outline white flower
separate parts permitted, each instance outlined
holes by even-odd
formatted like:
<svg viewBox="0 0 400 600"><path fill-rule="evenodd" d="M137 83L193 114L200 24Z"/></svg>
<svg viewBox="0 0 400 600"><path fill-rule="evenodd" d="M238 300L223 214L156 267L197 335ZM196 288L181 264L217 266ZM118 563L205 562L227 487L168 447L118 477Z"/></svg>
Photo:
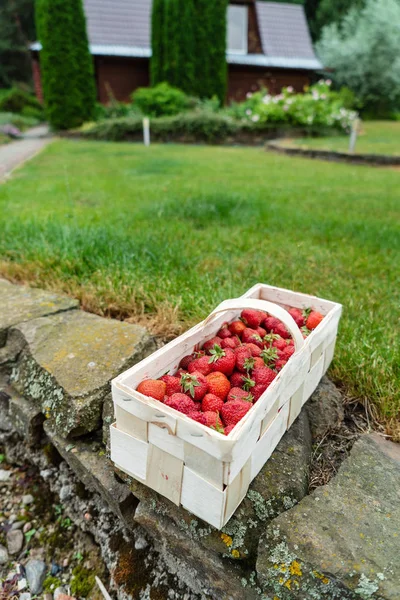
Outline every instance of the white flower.
<svg viewBox="0 0 400 600"><path fill-rule="evenodd" d="M249 91L246 95L246 98L250 99L251 98L253 94L250 92Z"/></svg>
<svg viewBox="0 0 400 600"><path fill-rule="evenodd" d="M264 96L262 101L263 101L264 104L269 104L271 100L271 96L268 94Z"/></svg>
<svg viewBox="0 0 400 600"><path fill-rule="evenodd" d="M253 112L249 109L246 110L246 115L250 116L252 113Z"/></svg>
<svg viewBox="0 0 400 600"><path fill-rule="evenodd" d="M328 79L325 81L326 85L331 86L332 82L330 79Z"/></svg>
<svg viewBox="0 0 400 600"><path fill-rule="evenodd" d="M295 89L291 86L289 86L288 85L287 90L288 93L292 93L294 90Z"/></svg>
<svg viewBox="0 0 400 600"><path fill-rule="evenodd" d="M312 91L312 96L314 100L319 100L319 95L317 91L315 90Z"/></svg>
<svg viewBox="0 0 400 600"><path fill-rule="evenodd" d="M255 122L259 121L260 118L259 115L256 114L252 116L252 121Z"/></svg>

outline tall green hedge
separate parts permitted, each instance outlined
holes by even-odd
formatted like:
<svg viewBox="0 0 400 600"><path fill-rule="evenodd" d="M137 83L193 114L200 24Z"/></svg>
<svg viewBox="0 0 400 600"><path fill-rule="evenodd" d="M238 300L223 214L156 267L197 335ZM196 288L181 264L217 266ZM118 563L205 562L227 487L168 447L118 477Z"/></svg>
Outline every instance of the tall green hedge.
<svg viewBox="0 0 400 600"><path fill-rule="evenodd" d="M152 15L152 45L151 80L153 85L164 81L183 90L189 94L205 98L215 96L223 103L225 98L227 73L226 60L226 16L228 0L154 0Z"/></svg>
<svg viewBox="0 0 400 600"><path fill-rule="evenodd" d="M40 60L43 91L47 118L54 129L67 129L79 126L85 121L92 119L94 114L96 98L96 91L92 58L89 51L85 16L81 0L36 0L36 22L38 37L42 45Z"/></svg>

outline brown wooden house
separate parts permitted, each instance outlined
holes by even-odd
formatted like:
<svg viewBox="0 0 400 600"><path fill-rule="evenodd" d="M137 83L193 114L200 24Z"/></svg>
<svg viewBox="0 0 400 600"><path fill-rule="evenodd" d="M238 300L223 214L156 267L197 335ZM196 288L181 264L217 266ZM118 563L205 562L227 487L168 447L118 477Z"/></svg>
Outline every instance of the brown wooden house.
<svg viewBox="0 0 400 600"><path fill-rule="evenodd" d="M272 93L278 93L282 87L291 85L296 91L302 91L304 85L308 84L313 73L322 67L314 52L304 11L301 5L250 0L230 0L227 18L228 99L241 100L249 92L264 86ZM99 102L108 103L110 91L118 100L128 101L133 90L139 87L149 85L149 60L151 56L150 21L152 0L84 0L90 48L94 61ZM35 87L38 97L42 96L40 80L40 41L32 45Z"/></svg>

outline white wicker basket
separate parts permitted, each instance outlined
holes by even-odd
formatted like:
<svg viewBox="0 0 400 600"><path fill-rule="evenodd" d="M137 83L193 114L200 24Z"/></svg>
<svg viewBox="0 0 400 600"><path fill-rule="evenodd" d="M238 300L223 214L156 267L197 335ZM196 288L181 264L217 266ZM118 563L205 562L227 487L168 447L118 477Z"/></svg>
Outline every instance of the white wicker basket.
<svg viewBox="0 0 400 600"><path fill-rule="evenodd" d="M268 459L287 429L292 425L303 405L313 392L332 360L342 305L314 297L258 283L240 298L223 302L208 318L113 380L112 389L116 421L111 427L111 458L117 467L142 483L219 529L225 525L244 497L251 482ZM175 372L182 358L193 351L194 347L213 337L224 322L234 320L244 307L264 310L283 321L294 338L296 351L267 390L227 437L194 421L188 417L151 398L137 392L136 388L143 379L159 377L167 372ZM324 315L324 319L304 341L295 322L284 307L301 308L311 307Z"/></svg>

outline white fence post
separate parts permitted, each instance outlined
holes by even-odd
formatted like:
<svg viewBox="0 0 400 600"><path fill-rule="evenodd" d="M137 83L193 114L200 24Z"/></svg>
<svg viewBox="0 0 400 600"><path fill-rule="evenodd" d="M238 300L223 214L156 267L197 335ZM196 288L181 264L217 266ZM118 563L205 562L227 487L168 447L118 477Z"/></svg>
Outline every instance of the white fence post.
<svg viewBox="0 0 400 600"><path fill-rule="evenodd" d="M143 120L143 131L144 145L146 146L150 146L150 120L148 117L144 117Z"/></svg>
<svg viewBox="0 0 400 600"><path fill-rule="evenodd" d="M349 147L349 153L352 154L354 153L357 137L359 131L359 127L360 121L357 117L353 122L350 134Z"/></svg>

